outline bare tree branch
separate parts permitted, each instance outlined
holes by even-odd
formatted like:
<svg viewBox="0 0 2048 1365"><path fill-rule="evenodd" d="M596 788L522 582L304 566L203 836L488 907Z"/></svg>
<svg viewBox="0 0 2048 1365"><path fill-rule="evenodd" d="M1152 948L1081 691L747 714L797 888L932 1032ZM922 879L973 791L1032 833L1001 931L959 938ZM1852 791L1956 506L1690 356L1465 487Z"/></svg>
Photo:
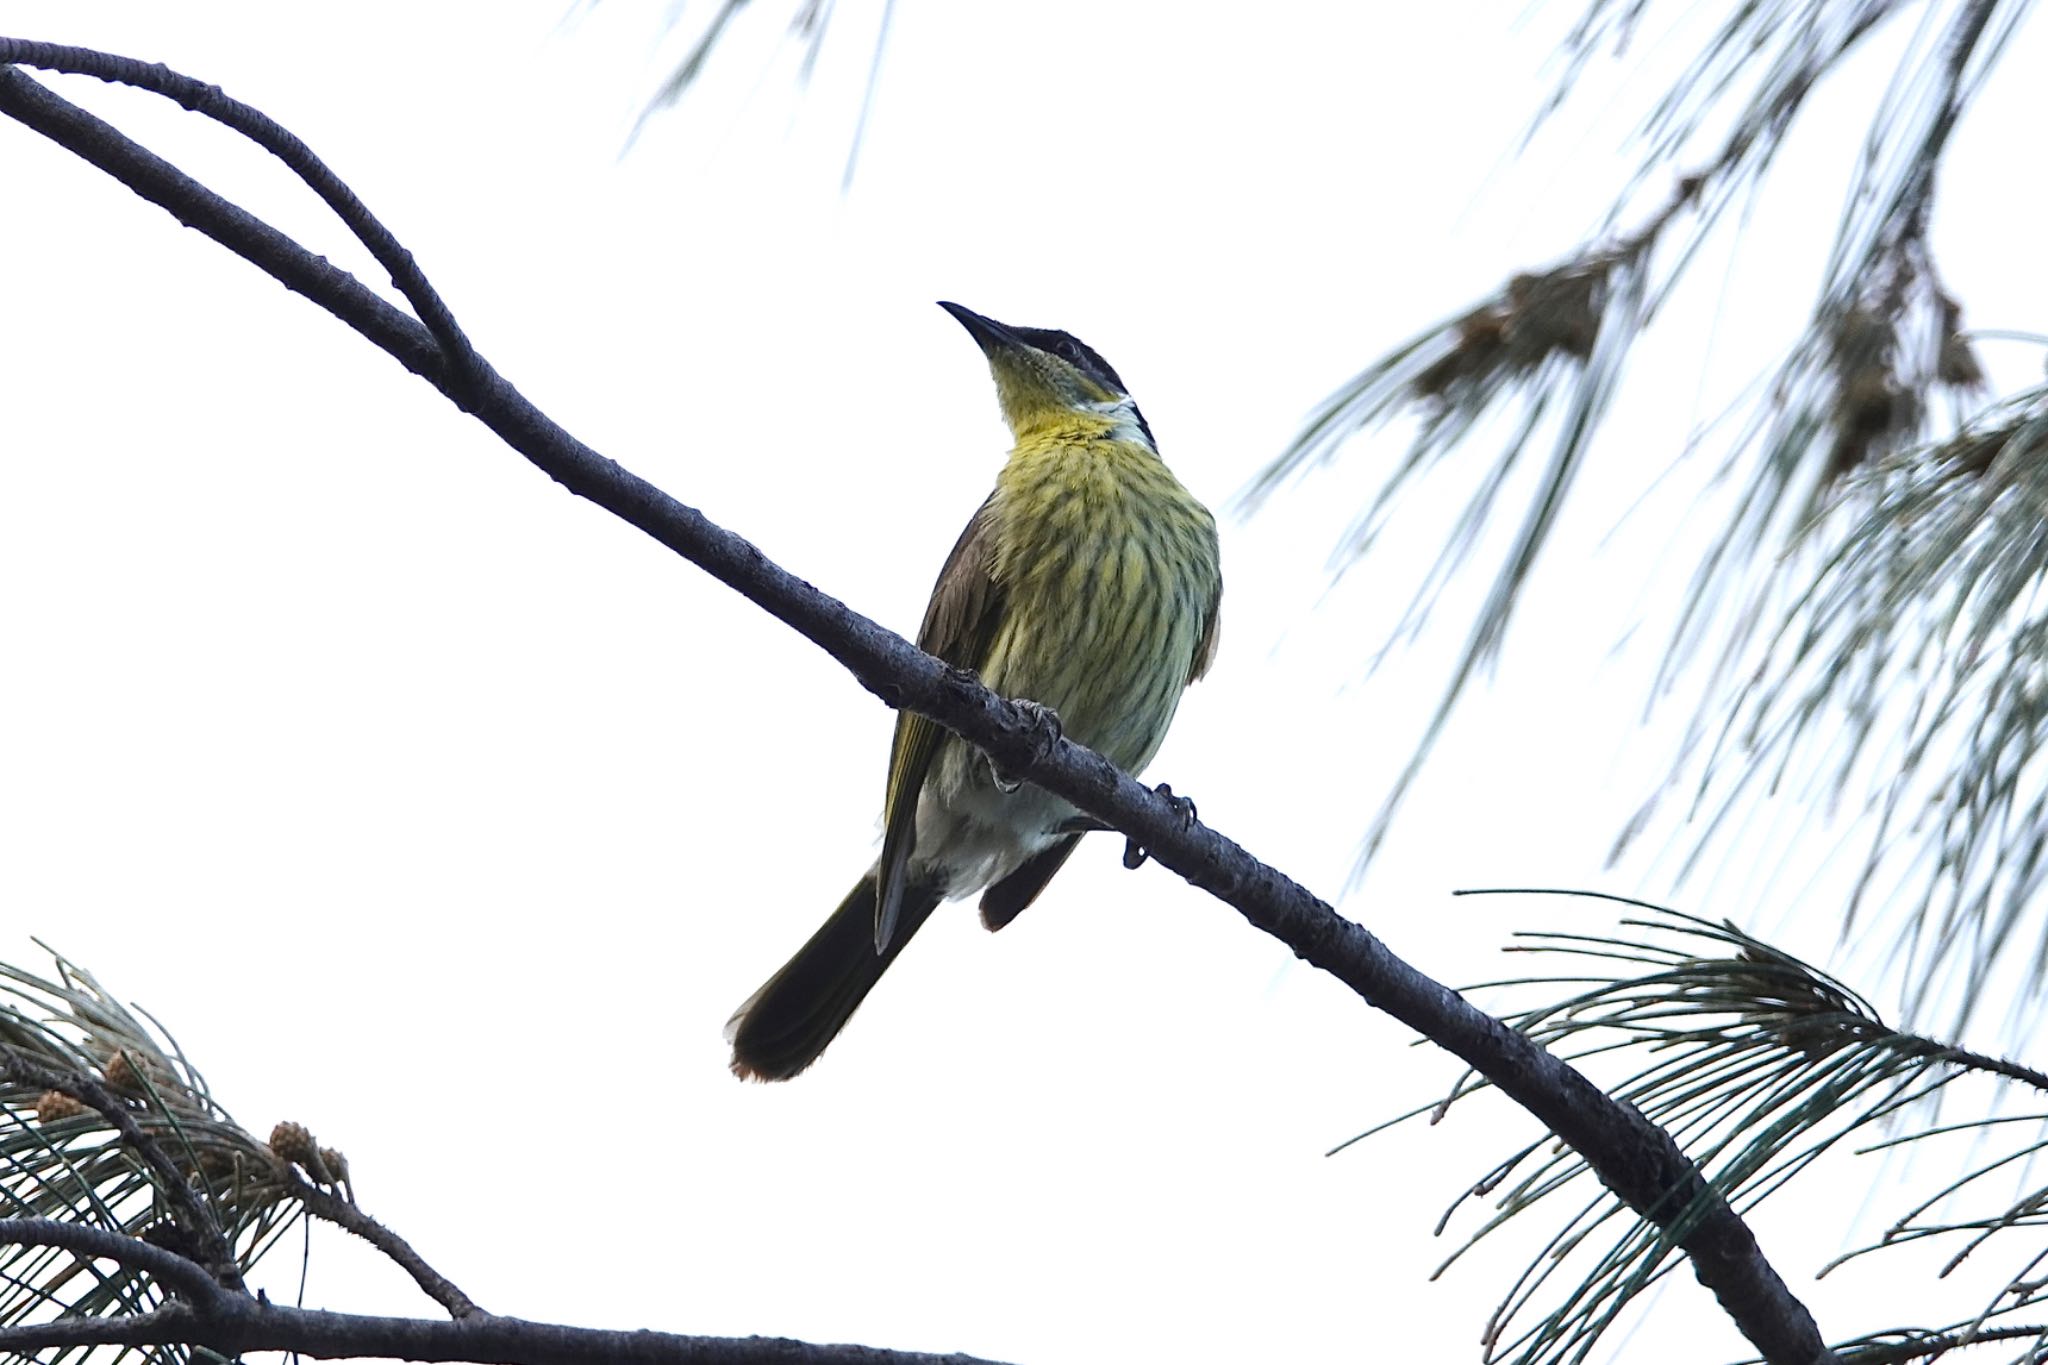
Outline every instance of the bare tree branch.
<svg viewBox="0 0 2048 1365"><path fill-rule="evenodd" d="M420 1288L458 1320L486 1312L463 1291L432 1267L406 1240L348 1200L344 1200L288 1171L283 1177L287 1190L301 1203L307 1213L342 1228L365 1240L406 1271Z"/></svg>
<svg viewBox="0 0 2048 1365"><path fill-rule="evenodd" d="M10 39L11 60L44 69L88 76L161 94L184 107L230 127L277 157L319 196L379 263L449 358L459 365L474 357L473 349L452 315L405 248L301 140L257 110L229 97L217 86L192 80L159 63L153 64L90 49Z"/></svg>
<svg viewBox="0 0 2048 1365"><path fill-rule="evenodd" d="M0 1243L59 1246L82 1256L110 1259L144 1270L185 1295L191 1302L122 1318L75 1319L0 1326L0 1353L23 1355L34 1351L94 1345L190 1345L208 1347L231 1358L252 1351L289 1351L320 1359L382 1357L434 1362L475 1362L479 1365L588 1365L595 1360L621 1365L998 1365L980 1358L767 1338L690 1337L658 1332L591 1329L482 1314L446 1321L347 1314L292 1308L225 1291L196 1263L139 1240L100 1229L55 1220L0 1218Z"/></svg>
<svg viewBox="0 0 2048 1365"><path fill-rule="evenodd" d="M1043 722L773 563L759 549L582 444L532 405L479 358L467 383L454 381L432 336L349 277L17 71L0 70L0 110L57 141L331 311L423 376L555 480L639 528L819 645L885 702L929 716L988 753L1003 770L1033 781L1142 845L1163 865L1237 909L1247 919L1378 1007L1463 1059L1585 1156L1604 1183L1639 1214L1667 1230L1692 1258L1696 1275L1771 1365L1836 1365L1810 1314L1764 1258L1751 1232L1668 1135L1525 1037L1395 956L1384 944L1294 882L1099 756L1047 729ZM434 1360L409 1339L366 1346L364 1352ZM35 48L0 37L0 63L29 60ZM440 1325L444 1330L484 1332L505 1319L485 1318Z"/></svg>

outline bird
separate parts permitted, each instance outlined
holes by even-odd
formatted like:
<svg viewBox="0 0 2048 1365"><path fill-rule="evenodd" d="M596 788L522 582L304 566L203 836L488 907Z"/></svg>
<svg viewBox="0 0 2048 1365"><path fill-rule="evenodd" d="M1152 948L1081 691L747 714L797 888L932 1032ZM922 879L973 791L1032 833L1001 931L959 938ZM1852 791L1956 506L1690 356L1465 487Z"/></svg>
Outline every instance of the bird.
<svg viewBox="0 0 2048 1365"><path fill-rule="evenodd" d="M1216 650L1222 584L1216 519L1165 465L1146 420L1115 370L1097 352L1065 331L1006 325L952 302L939 303L974 339L989 364L1002 414L1014 441L992 492L971 517L938 576L916 642L945 663L975 671L990 689L1049 712L1059 732L1133 773L1143 770L1161 745L1186 687L1207 672ZM1061 798L998 773L985 755L932 720L906 710L898 712L885 786L881 854L815 934L730 1017L731 1070L742 1079L773 1081L794 1077L813 1064L939 904L981 893L980 916L990 931L1002 929L1034 901L1095 823Z"/></svg>

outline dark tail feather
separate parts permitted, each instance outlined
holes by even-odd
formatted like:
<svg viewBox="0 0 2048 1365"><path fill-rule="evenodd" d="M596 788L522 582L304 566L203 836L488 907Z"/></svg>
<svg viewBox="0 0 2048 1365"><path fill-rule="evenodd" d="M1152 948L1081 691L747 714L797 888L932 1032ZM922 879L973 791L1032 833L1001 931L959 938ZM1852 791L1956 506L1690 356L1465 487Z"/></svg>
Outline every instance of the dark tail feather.
<svg viewBox="0 0 2048 1365"><path fill-rule="evenodd" d="M876 882L873 872L865 875L812 938L732 1015L725 1033L734 1050L730 1068L741 1078L767 1081L791 1079L812 1064L843 1027L878 980L939 903L937 895L912 887L903 892L898 928L887 952L877 955L874 945Z"/></svg>

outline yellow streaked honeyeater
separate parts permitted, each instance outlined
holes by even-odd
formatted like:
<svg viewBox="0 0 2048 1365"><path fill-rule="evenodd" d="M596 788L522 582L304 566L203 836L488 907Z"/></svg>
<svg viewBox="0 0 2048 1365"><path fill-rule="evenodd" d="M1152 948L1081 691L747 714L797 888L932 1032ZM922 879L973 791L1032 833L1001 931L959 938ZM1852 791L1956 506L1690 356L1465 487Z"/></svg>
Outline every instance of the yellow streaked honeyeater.
<svg viewBox="0 0 2048 1365"><path fill-rule="evenodd" d="M1149 763L1163 739L1184 688L1207 669L1215 646L1221 585L1215 520L1162 462L1146 422L1113 369L1094 351L1065 332L1004 326L954 303L941 303L985 352L1015 444L990 496L971 519L939 575L918 636L919 646L949 663L974 670L997 693L1033 701L1055 712L1065 734L1134 773ZM881 857L810 940L733 1015L727 1029L737 1076L767 1081L795 1077L819 1056L937 904L981 891L983 923L998 930L1028 906L1067 859L1089 822L1058 796L1000 779L985 756L929 719L904 711L898 715L886 789Z"/></svg>

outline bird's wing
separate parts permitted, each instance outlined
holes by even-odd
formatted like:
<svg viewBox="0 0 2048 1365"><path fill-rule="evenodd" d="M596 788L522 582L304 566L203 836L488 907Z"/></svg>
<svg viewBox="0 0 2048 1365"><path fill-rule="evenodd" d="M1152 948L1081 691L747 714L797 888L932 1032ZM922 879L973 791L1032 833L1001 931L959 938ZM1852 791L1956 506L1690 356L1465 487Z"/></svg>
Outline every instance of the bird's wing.
<svg viewBox="0 0 2048 1365"><path fill-rule="evenodd" d="M983 923L990 932L1002 929L1032 903L1074 850L1081 837L1079 833L1066 836L1031 857L1006 877L990 886L980 902Z"/></svg>
<svg viewBox="0 0 2048 1365"><path fill-rule="evenodd" d="M984 667L1004 616L1004 595L992 572L995 547L991 496L969 521L939 575L918 636L919 647L950 664L979 671ZM885 799L883 848L878 874L875 927L877 952L885 951L895 933L904 891L903 881L913 847L918 800L935 755L946 733L936 722L906 710L898 713Z"/></svg>
<svg viewBox="0 0 2048 1365"><path fill-rule="evenodd" d="M1215 585L1204 619L1200 636L1193 654L1187 682L1191 684L1202 677L1211 665L1215 655L1220 633L1220 604L1222 591L1220 577Z"/></svg>

